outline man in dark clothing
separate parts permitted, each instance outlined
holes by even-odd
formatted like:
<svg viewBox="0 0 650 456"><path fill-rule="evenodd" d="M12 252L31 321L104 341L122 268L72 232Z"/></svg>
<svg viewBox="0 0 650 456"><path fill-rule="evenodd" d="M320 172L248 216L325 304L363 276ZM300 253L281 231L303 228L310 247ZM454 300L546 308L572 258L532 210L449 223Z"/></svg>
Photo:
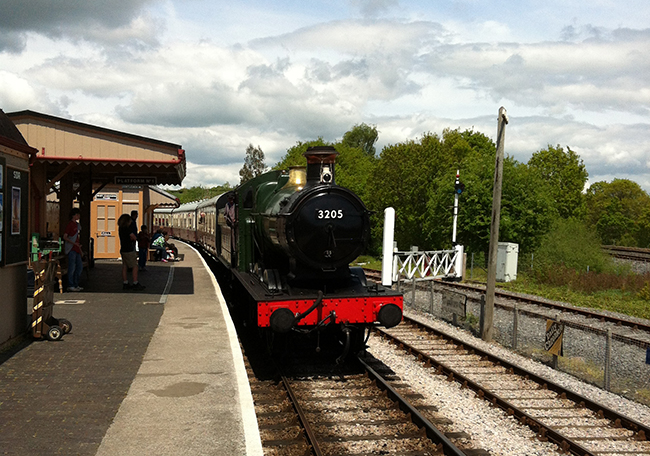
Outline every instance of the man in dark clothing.
<svg viewBox="0 0 650 456"><path fill-rule="evenodd" d="M75 292L81 291L84 289L79 286L79 280L83 269L81 245L79 238L79 233L81 229L79 224L80 212L79 208L73 208L70 213L70 221L65 230L63 237L65 244L64 250L68 257L68 291Z"/></svg>
<svg viewBox="0 0 650 456"><path fill-rule="evenodd" d="M120 242L120 252L122 259L123 266L122 270L123 288L125 290L142 291L145 287L138 282L138 275L137 258L135 248L135 244L137 240L137 232L134 234L131 228L133 220L128 214L123 214L118 220L118 231ZM131 269L133 284L129 285L127 272Z"/></svg>
<svg viewBox="0 0 650 456"><path fill-rule="evenodd" d="M138 228L137 224L138 212L137 210L133 210L132 212L131 210L131 218L132 220L130 228L131 228L131 232L136 236L136 241L134 241L134 245L137 244Z"/></svg>

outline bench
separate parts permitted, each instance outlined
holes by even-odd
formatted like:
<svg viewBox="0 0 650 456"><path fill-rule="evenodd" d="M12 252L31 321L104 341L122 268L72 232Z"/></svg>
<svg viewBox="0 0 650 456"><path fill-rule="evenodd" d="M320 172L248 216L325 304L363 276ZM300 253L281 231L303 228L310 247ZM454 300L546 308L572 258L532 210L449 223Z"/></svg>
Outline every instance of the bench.
<svg viewBox="0 0 650 456"><path fill-rule="evenodd" d="M149 248L148 250L147 257L147 261L154 261L155 259L156 249L153 249Z"/></svg>

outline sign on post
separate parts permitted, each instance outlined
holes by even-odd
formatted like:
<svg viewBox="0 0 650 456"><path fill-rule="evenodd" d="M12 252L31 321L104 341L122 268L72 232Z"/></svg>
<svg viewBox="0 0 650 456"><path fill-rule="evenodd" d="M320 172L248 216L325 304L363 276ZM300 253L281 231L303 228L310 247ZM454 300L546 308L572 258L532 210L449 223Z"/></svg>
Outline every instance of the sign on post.
<svg viewBox="0 0 650 456"><path fill-rule="evenodd" d="M545 350L551 354L557 356L563 356L563 339L564 325L557 321L551 320L547 320L546 323L545 346Z"/></svg>
<svg viewBox="0 0 650 456"><path fill-rule="evenodd" d="M456 292L446 291L442 293L442 310L456 315L465 318L466 316L466 308L467 296Z"/></svg>

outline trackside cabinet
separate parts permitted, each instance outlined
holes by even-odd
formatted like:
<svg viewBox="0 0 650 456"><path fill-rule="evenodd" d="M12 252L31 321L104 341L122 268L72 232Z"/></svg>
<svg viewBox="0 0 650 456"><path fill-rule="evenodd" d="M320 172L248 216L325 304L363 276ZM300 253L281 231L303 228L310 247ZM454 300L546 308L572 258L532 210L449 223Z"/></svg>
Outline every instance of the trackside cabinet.
<svg viewBox="0 0 650 456"><path fill-rule="evenodd" d="M508 282L516 280L517 276L518 248L518 243L499 242L498 246L497 259L496 281L501 282Z"/></svg>

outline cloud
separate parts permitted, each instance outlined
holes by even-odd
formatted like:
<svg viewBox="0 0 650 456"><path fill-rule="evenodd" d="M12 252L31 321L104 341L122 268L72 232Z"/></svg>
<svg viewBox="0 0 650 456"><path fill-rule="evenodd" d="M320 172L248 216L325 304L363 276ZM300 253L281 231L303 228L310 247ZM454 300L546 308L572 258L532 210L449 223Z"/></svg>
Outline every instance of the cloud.
<svg viewBox="0 0 650 456"><path fill-rule="evenodd" d="M114 43L146 43L150 45L156 42L156 21L144 13L144 7L158 0L55 0L3 0L0 4L0 51L18 52L24 50L27 33L37 33L52 38L82 39L95 42Z"/></svg>
<svg viewBox="0 0 650 456"><path fill-rule="evenodd" d="M323 137L333 142L360 121L378 126L380 146L416 138L428 130L440 134L444 128L472 128L494 137L497 111L504 104L512 115L506 138L506 151L525 163L533 152L552 144L568 145L583 157L593 180L615 171L638 178L639 183L650 181L645 141L650 103L650 91L646 75L650 73L650 29L606 28L598 26L560 25L543 39L517 38L516 23L492 20L460 22L426 20L376 19L390 8L406 7L394 1L349 1L365 13L365 20L339 19L296 28L292 31L233 44L221 35L210 35L206 24L197 33L184 33L193 23L187 18L166 17L164 23L148 9L155 0L89 2L77 11L70 11L72 1L40 2L44 11L11 18L0 16L0 103L5 110L33 109L82 121L86 119L111 128L182 144L193 166L187 179L222 179L236 183L247 144L261 145L271 166L297 141ZM229 25L245 36L261 36L262 32L246 35L250 21ZM156 46L163 24L170 24L162 46ZM10 0L1 4L0 12L9 4L17 8L24 2ZM103 7L121 10L99 17ZM312 24L319 20L312 18L297 24ZM29 52L15 55L27 44ZM281 30L292 30L288 20ZM230 5L232 18L237 7Z"/></svg>
<svg viewBox="0 0 650 456"><path fill-rule="evenodd" d="M16 111L28 109L45 112L55 115L60 115L64 112L65 99L59 100L59 103L50 100L46 90L42 88L33 86L29 81L14 74L9 72L0 70L0 107L6 112Z"/></svg>
<svg viewBox="0 0 650 456"><path fill-rule="evenodd" d="M465 79L470 88L486 93L495 101L507 99L523 106L550 108L557 112L558 108L600 112L611 110L646 115L650 106L650 92L646 76L650 70L650 62L643 57L650 49L650 29L636 32L621 29L612 31L609 38L590 39L578 42L545 42L529 44L505 43L476 43L439 46L423 57L421 69L437 76L446 75Z"/></svg>
<svg viewBox="0 0 650 456"><path fill-rule="evenodd" d="M360 11L363 17L369 18L373 18L378 16L399 5L399 2L396 0L349 0L350 4L356 9Z"/></svg>

